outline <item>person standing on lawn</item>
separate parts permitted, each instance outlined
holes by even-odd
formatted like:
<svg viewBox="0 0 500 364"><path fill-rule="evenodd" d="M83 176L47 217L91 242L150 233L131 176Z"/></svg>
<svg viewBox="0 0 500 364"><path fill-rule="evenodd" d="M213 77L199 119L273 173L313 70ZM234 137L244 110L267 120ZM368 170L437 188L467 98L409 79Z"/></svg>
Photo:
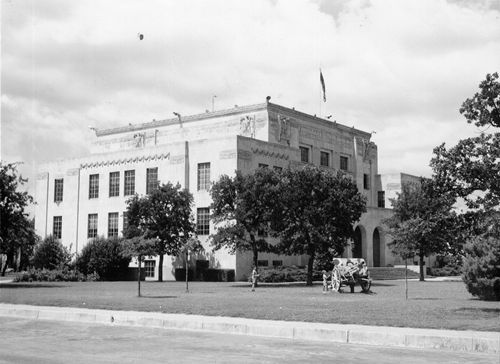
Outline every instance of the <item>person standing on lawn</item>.
<svg viewBox="0 0 500 364"><path fill-rule="evenodd" d="M326 294L328 291L328 278L329 276L325 270L322 271L323 275L322 274L323 282L323 294Z"/></svg>
<svg viewBox="0 0 500 364"><path fill-rule="evenodd" d="M259 276L256 266L255 268L254 266L251 277L252 283L252 291L255 291L255 288L257 284L257 279Z"/></svg>

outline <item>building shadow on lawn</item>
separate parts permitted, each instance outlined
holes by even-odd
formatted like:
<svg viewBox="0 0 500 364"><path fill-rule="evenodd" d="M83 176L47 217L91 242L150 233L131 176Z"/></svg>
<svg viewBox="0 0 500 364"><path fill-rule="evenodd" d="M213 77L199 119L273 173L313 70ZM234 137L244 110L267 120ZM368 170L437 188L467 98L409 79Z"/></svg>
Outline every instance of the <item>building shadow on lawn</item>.
<svg viewBox="0 0 500 364"><path fill-rule="evenodd" d="M0 281L0 289L7 289L38 288L60 288L69 287L68 285L60 284L55 284L33 283L1 283Z"/></svg>

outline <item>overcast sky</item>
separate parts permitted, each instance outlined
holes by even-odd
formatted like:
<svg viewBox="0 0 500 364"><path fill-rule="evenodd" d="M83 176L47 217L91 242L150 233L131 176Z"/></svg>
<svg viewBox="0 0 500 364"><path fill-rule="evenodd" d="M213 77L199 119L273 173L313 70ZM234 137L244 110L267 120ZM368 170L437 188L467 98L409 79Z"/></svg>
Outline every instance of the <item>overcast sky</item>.
<svg viewBox="0 0 500 364"><path fill-rule="evenodd" d="M43 161L87 155L94 135L87 127L106 128L172 117L173 110L187 116L211 109L214 94L216 109L264 102L267 95L272 95L272 102L312 114L333 115L332 120L370 132L379 150L379 173L403 172L427 176L431 173L428 165L434 147L444 142L452 146L458 139L479 134L479 129L466 123L458 110L463 101L474 94L486 74L500 70L500 1L389 0L371 1L314 0L306 1L228 1L29 0L2 0L1 22L1 159L8 162L23 161L22 172L34 182L37 164ZM319 75L320 66L325 79L327 102L321 103Z"/></svg>

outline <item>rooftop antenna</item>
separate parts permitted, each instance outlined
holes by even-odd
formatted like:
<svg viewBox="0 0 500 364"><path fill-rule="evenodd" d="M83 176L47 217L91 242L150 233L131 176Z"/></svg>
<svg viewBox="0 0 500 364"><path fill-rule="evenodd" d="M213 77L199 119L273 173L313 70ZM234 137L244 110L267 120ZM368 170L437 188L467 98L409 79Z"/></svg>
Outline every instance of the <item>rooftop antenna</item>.
<svg viewBox="0 0 500 364"><path fill-rule="evenodd" d="M181 115L179 113L175 112L173 112L174 115L178 117L180 127L182 128L182 122Z"/></svg>
<svg viewBox="0 0 500 364"><path fill-rule="evenodd" d="M217 96L218 95L213 95L212 98L212 112L213 112L215 111L214 106L215 99Z"/></svg>

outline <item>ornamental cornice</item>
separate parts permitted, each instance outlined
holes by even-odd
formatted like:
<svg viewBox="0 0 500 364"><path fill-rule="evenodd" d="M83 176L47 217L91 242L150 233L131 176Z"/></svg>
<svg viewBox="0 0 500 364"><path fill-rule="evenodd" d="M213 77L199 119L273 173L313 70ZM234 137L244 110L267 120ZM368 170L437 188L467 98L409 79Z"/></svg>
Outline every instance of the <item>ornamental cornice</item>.
<svg viewBox="0 0 500 364"><path fill-rule="evenodd" d="M134 163L153 161L166 160L166 159L170 160L170 153L163 153L161 154L156 154L123 158L119 158L115 159L100 161L93 161L85 163L80 163L80 168L84 169L89 168L94 168L98 167L118 165Z"/></svg>

